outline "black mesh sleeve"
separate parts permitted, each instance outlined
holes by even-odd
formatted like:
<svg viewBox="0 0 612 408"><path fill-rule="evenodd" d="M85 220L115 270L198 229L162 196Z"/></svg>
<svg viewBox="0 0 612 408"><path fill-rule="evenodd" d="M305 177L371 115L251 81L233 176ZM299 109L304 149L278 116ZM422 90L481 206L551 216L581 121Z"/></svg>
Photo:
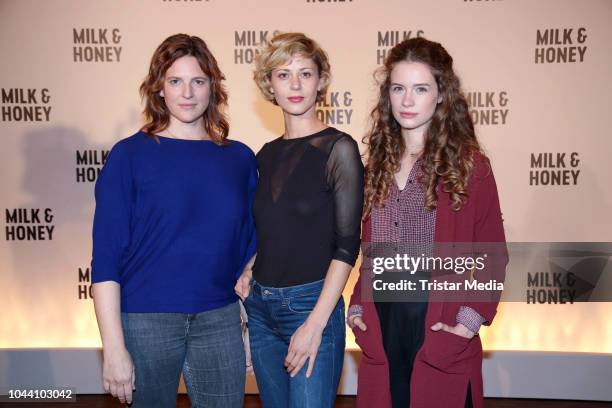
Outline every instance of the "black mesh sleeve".
<svg viewBox="0 0 612 408"><path fill-rule="evenodd" d="M364 170L357 144L350 136L346 135L336 141L330 153L327 165L327 180L333 191L334 205L334 239L335 247L333 258L351 265L355 264L359 252L360 240L360 229L363 206L364 180Z"/></svg>

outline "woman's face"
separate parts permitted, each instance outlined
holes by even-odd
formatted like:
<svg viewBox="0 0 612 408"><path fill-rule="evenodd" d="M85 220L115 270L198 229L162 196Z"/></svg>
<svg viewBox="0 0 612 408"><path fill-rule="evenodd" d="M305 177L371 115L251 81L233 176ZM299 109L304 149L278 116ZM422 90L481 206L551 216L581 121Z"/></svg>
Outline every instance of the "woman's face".
<svg viewBox="0 0 612 408"><path fill-rule="evenodd" d="M171 116L171 121L178 121L186 124L190 124L202 119L202 117L208 106L211 92L210 85L210 80L207 75L203 72L196 58L192 56L185 56L176 60L165 73L163 88L159 93L164 99Z"/></svg>
<svg viewBox="0 0 612 408"><path fill-rule="evenodd" d="M270 89L273 94L278 105L288 114L299 116L315 108L318 92L322 85L322 81L319 75L317 67L312 58L304 58L300 54L296 54L286 64L274 69L271 73L269 83Z"/></svg>
<svg viewBox="0 0 612 408"><path fill-rule="evenodd" d="M403 130L424 132L430 124L437 105L441 100L439 93L437 84L428 65L418 62L411 62L403 61L395 64L390 74L390 82L389 95L393 116Z"/></svg>

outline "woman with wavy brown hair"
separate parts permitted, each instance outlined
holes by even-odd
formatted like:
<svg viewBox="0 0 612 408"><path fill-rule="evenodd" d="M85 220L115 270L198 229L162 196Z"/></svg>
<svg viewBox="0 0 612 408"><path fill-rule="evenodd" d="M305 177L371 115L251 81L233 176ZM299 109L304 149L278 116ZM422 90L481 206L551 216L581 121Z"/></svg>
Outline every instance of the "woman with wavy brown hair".
<svg viewBox="0 0 612 408"><path fill-rule="evenodd" d="M105 389L125 403L133 403L135 407L174 407L181 372L193 407L242 407L245 381L245 361L238 299L233 290L235 281L255 252L254 224L251 209L257 176L254 153L242 143L227 139L229 126L223 111L227 102L223 76L214 57L201 38L178 33L165 39L154 53L148 74L140 88L145 104L144 115L147 122L139 132L118 142L113 148L96 184L96 208L93 229L92 279L95 308L103 345L103 377Z"/></svg>
<svg viewBox="0 0 612 408"><path fill-rule="evenodd" d="M364 259L360 271L361 276L354 290L347 321L363 351L363 357L359 368L358 407L482 407L482 348L478 335L480 325L491 323L496 311L496 301L478 302L465 296L452 302L437 302L434 294L425 290L418 296L391 301L380 293L372 295L372 257L386 250L397 253L402 248L408 248L412 255L438 255L447 249L443 243L505 242L503 227L496 186L489 161L481 151L451 57L440 44L422 38L408 39L393 47L380 70L380 95L377 105L372 111L372 128L364 140L369 147L365 178L365 198L362 233ZM503 271L506 261L504 250L491 261L490 268ZM417 277L434 272L433 270L418 270Z"/></svg>

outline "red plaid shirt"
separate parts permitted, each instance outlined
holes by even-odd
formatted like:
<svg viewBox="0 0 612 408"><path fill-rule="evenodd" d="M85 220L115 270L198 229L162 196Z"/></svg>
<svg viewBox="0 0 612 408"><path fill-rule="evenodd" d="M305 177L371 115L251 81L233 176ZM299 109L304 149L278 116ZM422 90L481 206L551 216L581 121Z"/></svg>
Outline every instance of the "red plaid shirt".
<svg viewBox="0 0 612 408"><path fill-rule="evenodd" d="M371 212L372 222L372 242L394 244L393 248L389 247L394 253L401 253L408 252L417 256L423 254L427 256L431 254L433 249L436 214L435 209L431 211L425 208L425 187L419 180L422 174L421 166L422 160L418 159L411 170L404 188L400 190L395 180L390 186L389 195L381 208L374 207ZM476 334L485 319L474 310L466 306L462 306L457 315L457 323L461 323ZM354 305L349 309L348 316L362 314L362 308L358 305ZM395 254L384 254L392 257Z"/></svg>

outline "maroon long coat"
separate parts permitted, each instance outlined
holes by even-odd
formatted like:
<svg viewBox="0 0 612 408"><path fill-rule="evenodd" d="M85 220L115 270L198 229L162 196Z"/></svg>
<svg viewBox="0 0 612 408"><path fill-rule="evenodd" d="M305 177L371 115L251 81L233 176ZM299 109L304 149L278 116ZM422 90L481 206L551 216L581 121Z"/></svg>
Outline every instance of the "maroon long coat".
<svg viewBox="0 0 612 408"><path fill-rule="evenodd" d="M459 306L464 305L471 307L487 320L485 324L491 324L496 313L497 302L467 302L455 303L430 301L426 316L426 332L424 342L416 357L412 374L411 393L411 408L464 408L468 384L470 384L474 408L483 408L482 353L482 345L478 335L469 340L444 331L434 332L428 328L439 321L454 327ZM450 196L438 188L438 197L434 241L438 243L449 242L505 242L505 238L496 185L488 159L479 153L474 156L474 169L468 184L468 199L460 211L454 211L451 207ZM374 303L361 298L361 275L353 292L350 303L363 305L363 318L368 330L364 332L357 328L352 329L363 353L358 372L357 408L391 408L391 402L388 365L382 342L380 325ZM507 262L507 254L503 245L503 255L487 267L493 269L496 277L503 279ZM362 241L366 246L371 240L371 226L369 218L363 225ZM360 272L365 274L363 264Z"/></svg>

